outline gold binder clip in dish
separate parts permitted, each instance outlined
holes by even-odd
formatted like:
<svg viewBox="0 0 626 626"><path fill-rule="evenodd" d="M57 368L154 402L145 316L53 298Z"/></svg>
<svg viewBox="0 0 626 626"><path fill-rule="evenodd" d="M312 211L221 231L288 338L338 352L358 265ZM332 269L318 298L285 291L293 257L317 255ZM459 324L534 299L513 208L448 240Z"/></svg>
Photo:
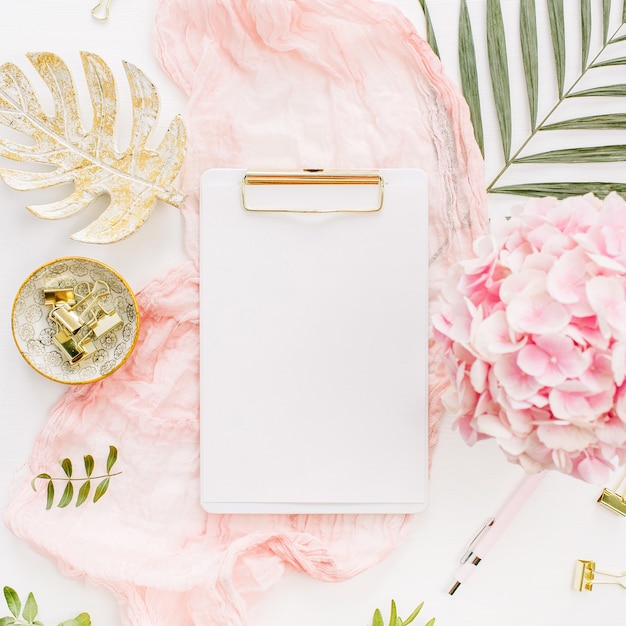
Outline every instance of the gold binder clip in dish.
<svg viewBox="0 0 626 626"><path fill-rule="evenodd" d="M596 569L596 565L595 561L587 560L578 560L576 564L573 586L576 591L592 591L594 585L601 584L616 584L626 589L626 582L622 579L626 576L626 572L616 573L607 572ZM595 578L599 575L605 577L600 579Z"/></svg>
<svg viewBox="0 0 626 626"><path fill-rule="evenodd" d="M625 496L626 482L626 469L622 474L619 480L612 490L605 487L597 501L617 514L622 516L626 516L626 500Z"/></svg>
<svg viewBox="0 0 626 626"><path fill-rule="evenodd" d="M44 304L48 306L54 306L60 303L65 303L71 307L76 303L76 296L73 288L44 288Z"/></svg>
<svg viewBox="0 0 626 626"><path fill-rule="evenodd" d="M380 211L383 207L384 193L384 180L379 172L372 170L340 170L305 169L301 170L275 171L248 171L242 179L242 205L245 210L259 212L318 213L372 213ZM377 197L372 206L349 208L322 208L318 207L310 208L296 208L292 206L279 207L275 206L265 207L259 205L251 206L249 196L249 188L256 186L291 186L293 185L300 186L304 185L319 186L323 185L362 186L377 186Z"/></svg>

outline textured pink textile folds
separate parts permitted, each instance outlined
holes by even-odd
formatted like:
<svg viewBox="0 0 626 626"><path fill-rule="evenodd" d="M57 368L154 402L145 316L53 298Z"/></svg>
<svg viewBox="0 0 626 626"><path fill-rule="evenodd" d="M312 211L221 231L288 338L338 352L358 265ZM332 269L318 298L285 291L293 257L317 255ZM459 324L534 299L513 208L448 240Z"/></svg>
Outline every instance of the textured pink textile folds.
<svg viewBox="0 0 626 626"><path fill-rule="evenodd" d="M395 7L369 0L158 0L155 13L156 51L163 67L188 96L187 122L189 142L181 183L188 196L182 209L189 261L138 293L142 323L140 341L128 362L110 377L93 385L71 388L50 415L34 445L27 474L16 480L4 521L12 531L58 563L64 573L107 587L119 598L124 623L136 625L238 625L246 622L246 607L256 595L272 586L288 568L325 581L346 579L380 561L401 542L410 518L402 516L219 516L206 514L199 506L198 409L198 188L200 172L211 167L295 168L300 167L420 167L428 173L432 302L451 263L470 254L472 241L486 226L481 156L474 142L466 106L427 45ZM111 444L119 448L118 475L112 478L109 492L97 503L45 511L45 494L32 492L29 481L37 473L51 471L61 458L91 453L102 463ZM431 345L431 447L436 441L440 392L445 383L437 346Z"/></svg>

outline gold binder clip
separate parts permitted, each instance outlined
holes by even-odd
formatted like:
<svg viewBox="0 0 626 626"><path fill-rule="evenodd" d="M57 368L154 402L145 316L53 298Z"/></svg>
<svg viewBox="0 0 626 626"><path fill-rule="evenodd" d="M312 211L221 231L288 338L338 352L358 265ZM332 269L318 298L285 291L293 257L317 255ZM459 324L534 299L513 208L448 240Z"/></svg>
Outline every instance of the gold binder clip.
<svg viewBox="0 0 626 626"><path fill-rule="evenodd" d="M384 180L379 172L371 170L340 170L304 169L302 170L272 171L248 171L243 177L241 189L243 208L247 211L281 213L374 213L382 210L384 198ZM247 189L251 186L266 186L269 185L374 185L378 187L378 199L371 207L357 208L316 208L312 209L274 206L267 208L251 206L247 196Z"/></svg>
<svg viewBox="0 0 626 626"><path fill-rule="evenodd" d="M54 307L48 316L53 320L69 334L74 335L84 326L84 323L80 316L70 307L65 302L61 302Z"/></svg>
<svg viewBox="0 0 626 626"><path fill-rule="evenodd" d="M97 339L109 332L117 329L123 325L123 320L116 311L105 311L102 308L102 314L98 315L94 324L89 324L94 337Z"/></svg>
<svg viewBox="0 0 626 626"><path fill-rule="evenodd" d="M81 360L85 355L85 351L81 346L74 336L68 333L64 329L59 329L57 333L53 336L53 341L72 364L74 364Z"/></svg>
<svg viewBox="0 0 626 626"><path fill-rule="evenodd" d="M76 296L73 288L49 288L51 289L44 288L44 303L48 306L54 306L61 303L65 303L69 306L73 306L76 302Z"/></svg>
<svg viewBox="0 0 626 626"><path fill-rule="evenodd" d="M110 10L111 0L100 0L96 6L94 6L91 12L93 17L101 21L105 21L109 19L110 14Z"/></svg>
<svg viewBox="0 0 626 626"><path fill-rule="evenodd" d="M626 583L622 579L626 576L626 572L616 573L607 572L596 569L596 562L589 560L578 560L576 564L573 586L576 591L592 591L593 586L599 584L616 584L626 589ZM596 579L597 574L606 577L602 579Z"/></svg>
<svg viewBox="0 0 626 626"><path fill-rule="evenodd" d="M615 487L611 489L605 487L597 501L617 514L622 516L626 516L626 500L625 495L626 469L625 469Z"/></svg>
<svg viewBox="0 0 626 626"><path fill-rule="evenodd" d="M57 331L52 340L73 365L84 358L93 355L97 349L93 339L98 339L109 332L123 326L123 320L115 310L107 310L101 305L101 300L111 294L110 287L105 281L96 280L94 284L84 283L77 284L74 290L50 289L44 289L44 301L53 308L48 316L56 325ZM76 299L76 292L81 294L80 299Z"/></svg>

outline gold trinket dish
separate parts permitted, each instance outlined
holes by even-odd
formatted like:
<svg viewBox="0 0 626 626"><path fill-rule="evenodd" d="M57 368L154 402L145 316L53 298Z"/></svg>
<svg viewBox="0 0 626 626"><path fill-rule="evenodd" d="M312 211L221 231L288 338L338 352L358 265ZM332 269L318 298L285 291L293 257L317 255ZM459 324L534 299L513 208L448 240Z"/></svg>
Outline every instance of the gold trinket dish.
<svg viewBox="0 0 626 626"><path fill-rule="evenodd" d="M117 370L126 360L135 347L139 330L139 316L137 303L134 294L124 279L110 267L96 260L80 257L65 257L51 261L35 270L23 283L14 300L12 315L12 332L18 349L26 361L37 371L51 380L68 384L83 384L97 381Z"/></svg>

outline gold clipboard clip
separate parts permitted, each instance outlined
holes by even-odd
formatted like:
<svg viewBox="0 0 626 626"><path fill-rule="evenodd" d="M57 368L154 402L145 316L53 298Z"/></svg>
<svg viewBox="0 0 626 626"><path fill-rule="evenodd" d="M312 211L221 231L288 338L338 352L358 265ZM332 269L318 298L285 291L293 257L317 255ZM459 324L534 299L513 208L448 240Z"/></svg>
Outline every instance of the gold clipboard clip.
<svg viewBox="0 0 626 626"><path fill-rule="evenodd" d="M623 579L626 575L626 572L616 573L607 572L597 569L595 561L587 560L578 560L576 564L573 585L574 589L578 591L592 591L594 585L599 584L615 584L626 589L626 584ZM605 577L601 579L596 579L597 574Z"/></svg>
<svg viewBox="0 0 626 626"><path fill-rule="evenodd" d="M301 170L273 171L249 171L244 175L241 186L243 207L246 211L263 212L318 213L374 213L382 210L384 199L384 179L378 171L370 170L340 170L305 169ZM335 208L311 209L285 208L278 207L266 208L250 207L246 193L249 186L267 186L270 185L378 185L378 198L376 203L371 207L357 209Z"/></svg>
<svg viewBox="0 0 626 626"><path fill-rule="evenodd" d="M625 499L626 468L618 481L612 489L605 487L597 501L598 502L615 513L622 516L626 516L626 497Z"/></svg>

